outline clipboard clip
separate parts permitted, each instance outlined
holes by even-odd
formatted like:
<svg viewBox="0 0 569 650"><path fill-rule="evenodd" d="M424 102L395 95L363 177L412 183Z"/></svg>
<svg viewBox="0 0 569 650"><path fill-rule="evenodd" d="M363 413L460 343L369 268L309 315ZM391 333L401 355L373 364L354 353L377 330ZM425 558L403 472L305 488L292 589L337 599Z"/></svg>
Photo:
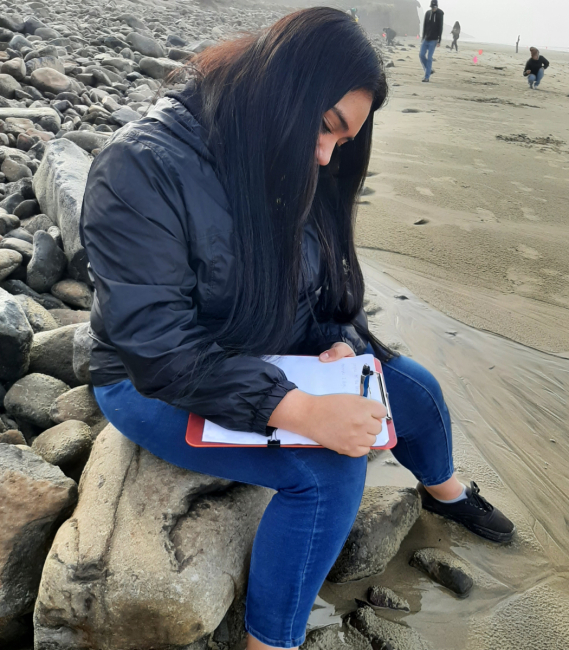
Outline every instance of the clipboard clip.
<svg viewBox="0 0 569 650"><path fill-rule="evenodd" d="M272 428L271 435L270 439L267 442L267 447L270 448L280 448L281 444L280 440L276 438L276 428Z"/></svg>

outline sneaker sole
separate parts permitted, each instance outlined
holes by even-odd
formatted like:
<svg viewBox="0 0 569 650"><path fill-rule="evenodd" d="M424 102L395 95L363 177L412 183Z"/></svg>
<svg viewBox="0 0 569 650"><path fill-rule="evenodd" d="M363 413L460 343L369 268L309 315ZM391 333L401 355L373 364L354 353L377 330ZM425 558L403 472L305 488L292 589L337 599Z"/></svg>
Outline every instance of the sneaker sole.
<svg viewBox="0 0 569 650"><path fill-rule="evenodd" d="M475 524L467 524L463 521L452 516L444 515L423 505L423 509L424 509L445 519L451 520L463 526L470 531L483 538L496 543L504 544L511 541L516 531L515 525L511 532L500 533L493 530L482 527Z"/></svg>

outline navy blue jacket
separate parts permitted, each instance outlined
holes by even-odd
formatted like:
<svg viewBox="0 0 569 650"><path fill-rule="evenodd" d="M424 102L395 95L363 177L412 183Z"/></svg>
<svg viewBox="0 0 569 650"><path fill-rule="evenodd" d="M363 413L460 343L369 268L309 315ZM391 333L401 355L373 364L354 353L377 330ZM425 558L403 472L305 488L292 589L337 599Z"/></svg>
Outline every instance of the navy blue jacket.
<svg viewBox="0 0 569 650"><path fill-rule="evenodd" d="M424 21L422 39L428 41L437 41L440 43L442 38L444 18L444 12L441 10L433 11L430 9L425 13Z"/></svg>
<svg viewBox="0 0 569 650"><path fill-rule="evenodd" d="M205 133L190 112L177 99L162 99L148 117L123 127L100 153L92 165L85 193L81 221L81 237L88 256L96 292L90 323L95 344L90 365L94 385L108 385L129 378L140 393L202 416L229 429L265 433L268 420L279 401L296 386L274 365L254 356L235 356L227 358L210 334L212 327L227 319L233 300L235 265L232 232L233 224L226 195L214 171L212 157L205 144ZM317 355L336 341L345 341L360 355L367 345L352 324L316 323L310 309L317 303L321 287L320 245L316 233L308 226L303 243L303 278L299 291L298 310L288 353ZM225 358L200 380L192 380L190 370L199 354L211 360Z"/></svg>

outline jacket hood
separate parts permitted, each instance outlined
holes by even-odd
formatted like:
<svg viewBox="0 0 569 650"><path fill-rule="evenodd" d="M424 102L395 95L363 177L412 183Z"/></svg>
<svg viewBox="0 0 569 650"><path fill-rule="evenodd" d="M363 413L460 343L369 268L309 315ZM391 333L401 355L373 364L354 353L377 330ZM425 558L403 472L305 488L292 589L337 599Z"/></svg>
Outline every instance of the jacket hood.
<svg viewBox="0 0 569 650"><path fill-rule="evenodd" d="M159 100L153 109L149 111L144 120L156 120L162 124L178 138L193 148L197 153L211 164L215 163L214 158L207 145L208 131L197 121L191 106L186 102L182 103L180 94L173 93Z"/></svg>

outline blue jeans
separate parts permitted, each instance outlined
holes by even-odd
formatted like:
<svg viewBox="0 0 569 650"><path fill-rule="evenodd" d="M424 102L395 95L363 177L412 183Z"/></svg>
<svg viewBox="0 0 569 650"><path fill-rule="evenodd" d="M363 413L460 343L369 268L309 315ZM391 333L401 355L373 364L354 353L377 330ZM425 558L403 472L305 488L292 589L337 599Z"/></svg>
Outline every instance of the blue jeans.
<svg viewBox="0 0 569 650"><path fill-rule="evenodd" d="M436 40L431 41L423 40L420 48L419 57L425 72L425 79L430 79L432 67L433 58L436 47L437 47L438 41Z"/></svg>
<svg viewBox="0 0 569 650"><path fill-rule="evenodd" d="M528 75L528 82L531 87L532 83L536 87L538 87L544 75L544 69L542 68L538 71L537 75L532 74Z"/></svg>
<svg viewBox="0 0 569 650"><path fill-rule="evenodd" d="M125 436L162 459L184 468L231 480L268 487L277 491L263 515L253 546L246 607L246 628L251 635L271 646L289 648L303 644L309 614L319 590L342 548L354 522L364 489L367 458L351 458L326 449L194 448L184 443L188 413L163 402L142 397L128 379L113 385L95 388L95 395L105 416ZM424 485L434 485L444 482L453 475L452 446L450 418L438 383L428 371L409 358L398 357L383 365L399 441L393 452L400 463L412 471Z"/></svg>

